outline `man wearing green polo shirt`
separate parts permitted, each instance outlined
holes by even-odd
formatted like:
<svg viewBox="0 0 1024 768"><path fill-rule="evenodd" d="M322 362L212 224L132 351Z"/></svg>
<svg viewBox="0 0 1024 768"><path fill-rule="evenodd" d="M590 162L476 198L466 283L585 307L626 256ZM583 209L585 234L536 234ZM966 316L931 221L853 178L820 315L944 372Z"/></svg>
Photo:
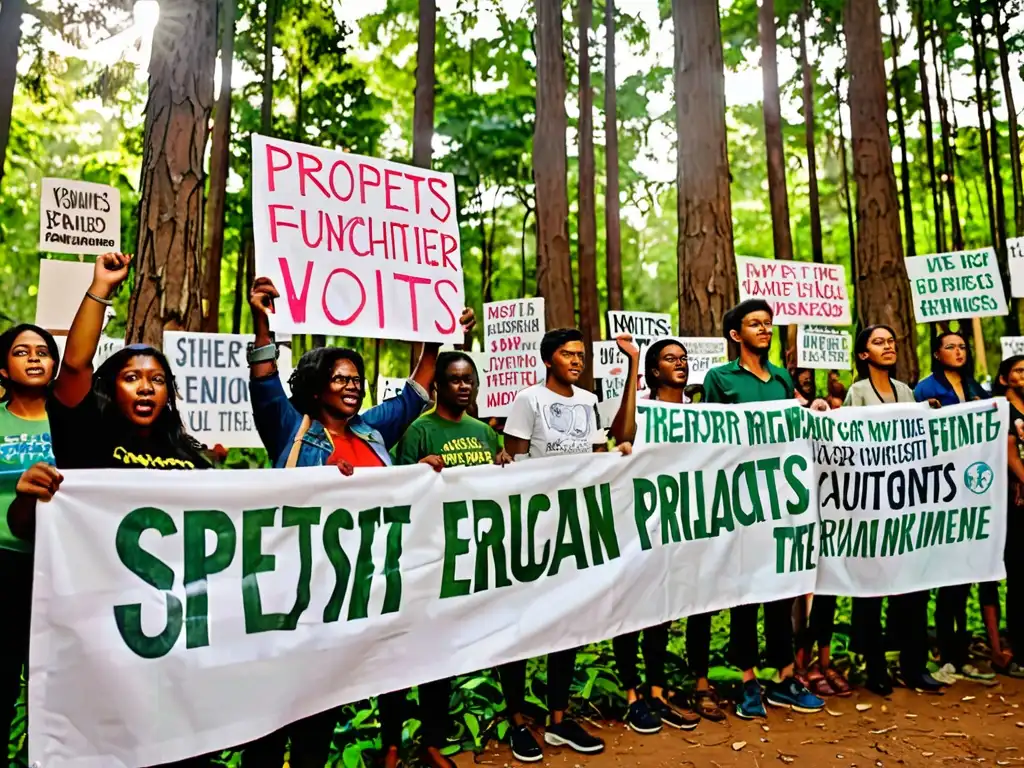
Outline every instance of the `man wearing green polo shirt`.
<svg viewBox="0 0 1024 768"><path fill-rule="evenodd" d="M769 304L763 300L751 299L738 304L724 316L725 337L741 345L738 359L708 371L704 381L705 403L739 404L794 399L794 385L789 373L767 360L773 332L773 313ZM793 599L784 599L764 605L767 666L779 669L779 681L767 683L765 697L769 704L803 713L814 713L824 708L824 701L811 693L795 678L792 617ZM757 625L759 605L736 606L730 612L730 652L734 662L743 672L743 695L736 708L737 716L746 719L766 717L761 688L753 671L759 660Z"/></svg>

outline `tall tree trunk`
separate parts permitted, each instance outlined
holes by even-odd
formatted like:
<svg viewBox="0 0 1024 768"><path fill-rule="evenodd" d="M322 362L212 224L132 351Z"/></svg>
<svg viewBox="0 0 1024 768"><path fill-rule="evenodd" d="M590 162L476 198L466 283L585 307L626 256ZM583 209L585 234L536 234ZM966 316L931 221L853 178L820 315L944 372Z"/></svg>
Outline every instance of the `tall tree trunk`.
<svg viewBox="0 0 1024 768"><path fill-rule="evenodd" d="M1018 119L1011 86L1009 60L1005 37L1008 33L1008 25L1001 23L999 1L993 5L994 23L999 57L1001 78L1004 85L1003 91L1008 115L1010 158L1014 204L1015 236L1020 237L1024 236L1024 183L1022 179L1021 147L1019 137Z"/></svg>
<svg viewBox="0 0 1024 768"><path fill-rule="evenodd" d="M939 47L945 47L945 40L939 40L934 27L932 27L930 37L932 45L933 64L937 77L936 91L939 113L944 174L944 184L950 209L951 238L950 243L953 250L963 250L964 242L956 191L955 147L950 126L950 117L949 103L946 98L946 85L947 81L940 66Z"/></svg>
<svg viewBox="0 0 1024 768"><path fill-rule="evenodd" d="M677 144L678 234L677 250L678 270L678 307L681 332L698 336L721 336L724 315L735 302L737 286L732 225L725 117L724 72L717 0L672 0L675 51L674 68Z"/></svg>
<svg viewBox="0 0 1024 768"><path fill-rule="evenodd" d="M898 377L905 381L917 381L916 328L913 318L909 283L904 266L895 175L888 127L885 69L881 37L880 14L877 0L846 0L844 19L848 71L850 75L849 99L853 156L853 173L856 184L858 239L857 263L858 307L860 323L884 323L893 328L901 351L898 364Z"/></svg>
<svg viewBox="0 0 1024 768"><path fill-rule="evenodd" d="M841 159L841 177L847 221L849 247L850 251L850 274L854 284L854 301L856 301L859 293L859 286L856 281L858 272L856 265L856 256L857 252L854 219L854 209L850 192L850 174L848 164L848 157L845 134L843 127L841 111L842 100L841 91L841 69L837 73L835 88L835 93L837 108L837 123L839 131L839 151ZM859 319L860 314L859 310L854 313Z"/></svg>
<svg viewBox="0 0 1024 768"><path fill-rule="evenodd" d="M911 257L916 256L916 250L912 201L911 197L910 174L902 92L902 87L899 76L900 33L896 23L895 0L888 0L888 9L891 33L892 83L898 135L901 153L901 182L902 204L906 245L906 256Z"/></svg>
<svg viewBox="0 0 1024 768"><path fill-rule="evenodd" d="M537 270L538 292L545 300L547 328L551 329L575 326L574 290L569 242L566 154L566 81L563 46L561 4L558 0L535 0L537 19L536 27L537 63L536 115L533 154L533 167L536 192L537 250Z"/></svg>
<svg viewBox="0 0 1024 768"><path fill-rule="evenodd" d="M231 98L231 81L235 27L235 0L220 0L219 12L221 24L221 87L214 114L210 167L209 193L206 211L206 250L204 262L204 311L202 331L215 334L219 329L221 281L221 265L223 253L225 216L226 186L230 162Z"/></svg>
<svg viewBox="0 0 1024 768"><path fill-rule="evenodd" d="M924 22L923 0L915 0L913 7L914 22L917 33L917 46L919 75L924 121L924 127L931 197L934 216L935 238L936 253L947 252L944 213L941 190L937 183L931 99L926 60L927 28Z"/></svg>
<svg viewBox="0 0 1024 768"><path fill-rule="evenodd" d="M988 220L991 242L995 248L999 247L994 198L993 183L989 141L985 121L984 95L982 85L983 71L985 67L984 56L984 32L982 26L979 0L971 0L970 11L976 110L979 123L978 127L981 147L981 153L986 194Z"/></svg>
<svg viewBox="0 0 1024 768"><path fill-rule="evenodd" d="M805 130L805 142L809 188L810 220L813 262L823 263L823 246L819 191L816 166L814 80L808 56L806 22L810 12L809 0L804 0L798 17L800 40L800 60L802 75L802 102Z"/></svg>
<svg viewBox="0 0 1024 768"><path fill-rule="evenodd" d="M130 343L142 342L160 347L164 330L199 330L201 323L201 260L203 233L204 158L212 106L217 29L215 5L203 0L177 0L173 4L165 2L153 38L140 191L139 220L135 285L129 302L126 337Z"/></svg>
<svg viewBox="0 0 1024 768"><path fill-rule="evenodd" d="M17 66L20 42L22 34L21 24L24 7L24 0L4 0L0 6L0 185L2 185L6 164L6 153L9 141L13 106L13 100L17 76Z"/></svg>
<svg viewBox="0 0 1024 768"><path fill-rule="evenodd" d="M280 10L280 0L267 0L264 33L264 52L261 112L261 132L265 135L271 135L273 131L273 52L276 33L276 25Z"/></svg>
<svg viewBox="0 0 1024 768"><path fill-rule="evenodd" d="M600 313L597 280L596 243L595 166L593 129L593 96L590 73L589 38L593 12L592 0L579 0L579 98L580 112L579 123L578 250L577 254L579 302L579 322L587 351L592 349L592 343L600 338ZM581 381L584 388L593 389L592 366L586 366Z"/></svg>
<svg viewBox="0 0 1024 768"><path fill-rule="evenodd" d="M619 184L619 168L616 77L615 72L615 0L605 0L605 22L606 36L604 105L605 127L606 181L605 200L606 268L608 310L623 310Z"/></svg>
<svg viewBox="0 0 1024 768"><path fill-rule="evenodd" d="M247 266L250 260L250 252L255 249L250 224L246 223L241 239L242 245L238 253L236 261L236 270L234 292L234 303L232 309L232 333L237 334L241 333L243 312L244 307L248 305L248 296L246 289L245 281ZM254 262L254 255L251 260Z"/></svg>
<svg viewBox="0 0 1024 768"><path fill-rule="evenodd" d="M419 0L419 12L417 42L416 77L413 120L413 164L423 168L430 168L432 161L432 143L434 131L435 89L436 0ZM422 350L422 343L412 342L410 348L410 375L415 369ZM486 239L481 244L482 249L486 251ZM481 222L483 215L482 196L481 198Z"/></svg>

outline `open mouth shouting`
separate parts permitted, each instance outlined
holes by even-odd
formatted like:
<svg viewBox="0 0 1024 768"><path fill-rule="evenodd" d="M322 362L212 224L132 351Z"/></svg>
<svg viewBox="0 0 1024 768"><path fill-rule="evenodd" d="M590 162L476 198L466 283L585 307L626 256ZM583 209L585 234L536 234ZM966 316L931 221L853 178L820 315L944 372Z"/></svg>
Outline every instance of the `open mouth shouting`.
<svg viewBox="0 0 1024 768"><path fill-rule="evenodd" d="M152 399L137 399L133 404L132 407L134 414L142 418L148 418L153 416L156 411L156 403Z"/></svg>

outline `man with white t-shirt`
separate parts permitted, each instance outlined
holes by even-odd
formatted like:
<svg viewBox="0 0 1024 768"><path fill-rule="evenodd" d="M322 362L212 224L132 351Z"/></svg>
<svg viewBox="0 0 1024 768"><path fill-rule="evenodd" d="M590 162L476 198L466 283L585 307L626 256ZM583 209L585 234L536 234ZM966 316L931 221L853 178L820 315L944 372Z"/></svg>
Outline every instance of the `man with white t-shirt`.
<svg viewBox="0 0 1024 768"><path fill-rule="evenodd" d="M540 343L540 355L547 369L546 381L520 391L516 396L504 429L506 452L517 459L527 459L607 451L607 440L600 427L597 409L597 398L593 393L575 386L584 368L586 357L583 335L578 329L560 329L547 332ZM565 718L577 654L574 648L549 654L547 688L550 723L544 734L545 743L555 746L568 746L580 753L595 753L603 750L604 742L586 731L576 722ZM543 758L543 751L526 725L522 711L525 698L526 659L504 665L499 670L508 713L511 719L510 742L513 754L521 762L536 762ZM624 420L617 416L611 431L621 453L628 455L631 447L617 431L616 425ZM635 408L635 395L631 398L624 397L620 409ZM619 337L620 344L631 337Z"/></svg>

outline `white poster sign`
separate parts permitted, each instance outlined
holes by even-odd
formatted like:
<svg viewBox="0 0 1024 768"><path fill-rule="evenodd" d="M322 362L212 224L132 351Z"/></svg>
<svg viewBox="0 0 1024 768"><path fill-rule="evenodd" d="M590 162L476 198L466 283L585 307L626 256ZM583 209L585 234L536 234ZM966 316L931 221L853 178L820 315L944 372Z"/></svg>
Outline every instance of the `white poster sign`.
<svg viewBox="0 0 1024 768"><path fill-rule="evenodd" d="M686 350L689 370L688 385L702 384L707 371L711 368L728 362L727 343L724 338L706 337L689 337L670 336L655 338L639 346L639 365L638 376L643 386L645 360L647 352L651 345L666 338L676 341ZM618 348L617 341L600 341L593 344L593 362L594 378L602 380L609 377L618 377L624 381L628 368L628 359Z"/></svg>
<svg viewBox="0 0 1024 768"><path fill-rule="evenodd" d="M100 365L115 353L124 347L125 343L123 339L117 339L102 335L99 340L92 364L94 370L98 369ZM61 360L64 359L67 341L67 336L57 334L54 338L61 356Z"/></svg>
<svg viewBox="0 0 1024 768"><path fill-rule="evenodd" d="M672 335L672 328L671 315L667 313L662 313L635 311L621 311L609 310L606 317L607 335L612 341L617 336L623 334L630 334L637 345L641 346L649 343L652 339Z"/></svg>
<svg viewBox="0 0 1024 768"><path fill-rule="evenodd" d="M801 368L839 370L848 370L852 368L852 336L848 331L824 326L798 326L797 341L797 366Z"/></svg>
<svg viewBox="0 0 1024 768"><path fill-rule="evenodd" d="M773 307L775 325L803 324L828 325L851 325L851 318L845 268L839 265L756 258L736 256L737 274L741 301L754 298L764 299Z"/></svg>
<svg viewBox="0 0 1024 768"><path fill-rule="evenodd" d="M92 282L94 267L94 263L49 259L42 259L39 263L39 275L35 319L35 324L52 332L69 330L75 315L84 297Z"/></svg>
<svg viewBox="0 0 1024 768"><path fill-rule="evenodd" d="M264 447L254 424L249 394L250 368L246 359L246 349L253 336L164 331L164 351L173 368L179 391L178 407L186 430L201 443L211 447L219 444L227 448L257 448ZM288 393L288 381L291 371L290 350L282 347L278 361L282 384Z"/></svg>
<svg viewBox="0 0 1024 768"><path fill-rule="evenodd" d="M407 381L405 378L389 377L378 375L376 385L376 396L375 403L379 404L384 401L400 395Z"/></svg>
<svg viewBox="0 0 1024 768"><path fill-rule="evenodd" d="M478 412L481 417L507 417L517 392L543 380L546 374L546 368L540 356L540 344L545 332L545 310L543 297L492 302L484 304L484 342L483 365L479 371L481 381L478 399Z"/></svg>
<svg viewBox="0 0 1024 768"><path fill-rule="evenodd" d="M274 331L461 343L463 334L458 321L465 301L454 176L447 173L261 136L253 135L253 212L257 273L271 278L281 295L276 314L270 316Z"/></svg>
<svg viewBox="0 0 1024 768"><path fill-rule="evenodd" d="M965 318L1001 316L1008 312L995 252L991 247L983 249L912 257L904 259L911 286L916 320L920 323L926 323Z"/></svg>
<svg viewBox="0 0 1024 768"><path fill-rule="evenodd" d="M1016 238L1007 238L1007 252L1011 286L1011 297L1024 297L1024 238L1018 237Z"/></svg>
<svg viewBox="0 0 1024 768"><path fill-rule="evenodd" d="M37 515L29 689L29 759L47 768L123 768L164 763L241 744L299 718L372 695L605 639L688 615L807 594L878 595L1002 578L1005 533L1007 404L974 403L933 411L917 406L890 406L818 415L787 401L738 407L709 405L661 411L645 429L696 449L648 445L632 455L583 455L437 472L425 466L370 469L342 478L334 468L193 472L142 470L69 471L45 514Z"/></svg>
<svg viewBox="0 0 1024 768"><path fill-rule="evenodd" d="M1001 343L1002 359L1018 355L1024 355L1024 336L1015 336L1013 337L1001 337Z"/></svg>
<svg viewBox="0 0 1024 768"><path fill-rule="evenodd" d="M98 255L121 250L120 227L121 223L119 190L114 186L69 179L43 178L40 201L40 228L39 251L80 255Z"/></svg>

